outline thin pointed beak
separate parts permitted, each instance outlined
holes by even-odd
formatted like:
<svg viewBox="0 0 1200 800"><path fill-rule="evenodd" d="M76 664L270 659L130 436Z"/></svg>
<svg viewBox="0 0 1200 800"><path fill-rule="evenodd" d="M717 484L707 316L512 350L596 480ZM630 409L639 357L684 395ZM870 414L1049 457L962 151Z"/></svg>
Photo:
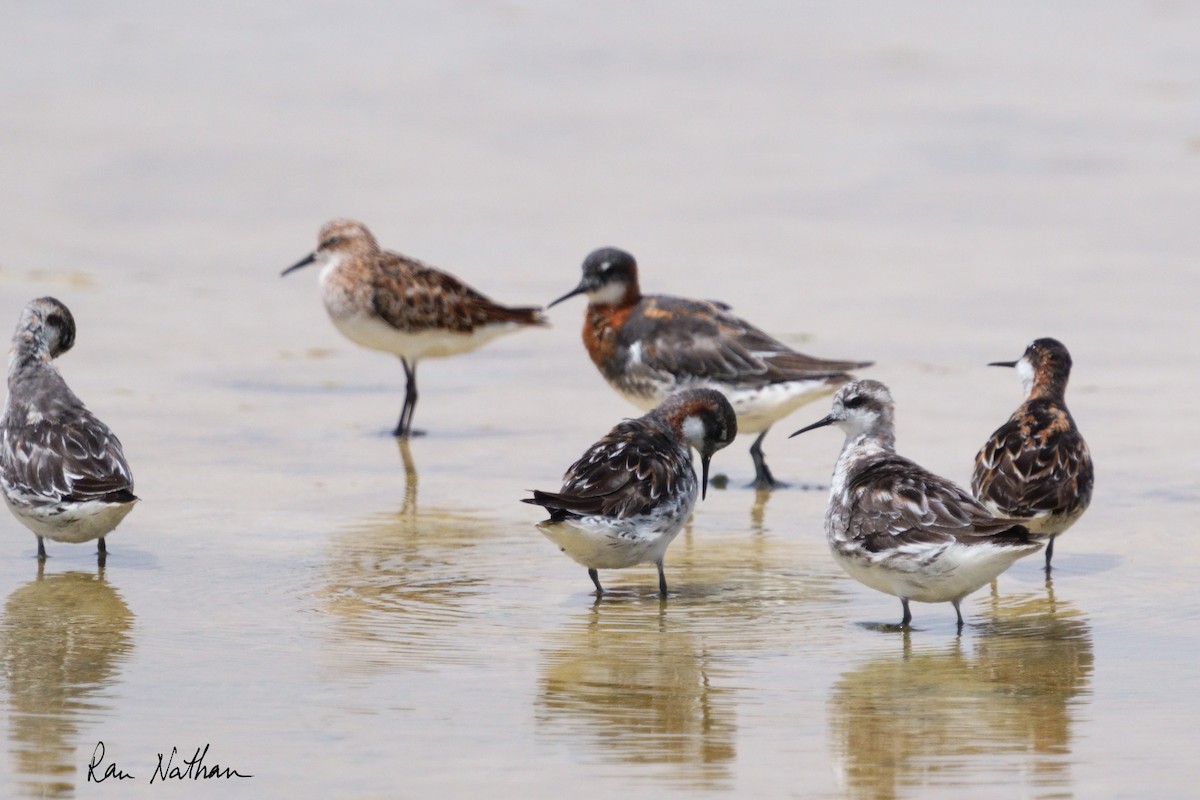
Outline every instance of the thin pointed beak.
<svg viewBox="0 0 1200 800"><path fill-rule="evenodd" d="M832 413L825 417L791 434L788 438L792 438L805 432L830 425L837 421Z"/></svg>
<svg viewBox="0 0 1200 800"><path fill-rule="evenodd" d="M550 303L545 307L548 309L570 298L587 292L588 288L582 281L578 286L566 294Z"/></svg>
<svg viewBox="0 0 1200 800"><path fill-rule="evenodd" d="M1012 368L1017 367L1018 361L1009 361L1005 362L990 362L987 366L1003 367L1007 367Z"/></svg>
<svg viewBox="0 0 1200 800"><path fill-rule="evenodd" d="M292 272L311 264L316 260L316 254L314 252L290 267L286 269L281 273L281 277L285 276Z"/></svg>
<svg viewBox="0 0 1200 800"><path fill-rule="evenodd" d="M706 499L706 495L709 473L709 467L711 458L711 454L704 455L701 455L702 473L702 500Z"/></svg>

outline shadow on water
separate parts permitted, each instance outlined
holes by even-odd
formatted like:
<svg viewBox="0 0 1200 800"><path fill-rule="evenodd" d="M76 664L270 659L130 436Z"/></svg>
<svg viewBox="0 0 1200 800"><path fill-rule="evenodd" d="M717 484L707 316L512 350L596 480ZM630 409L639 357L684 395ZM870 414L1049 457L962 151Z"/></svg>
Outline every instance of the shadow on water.
<svg viewBox="0 0 1200 800"><path fill-rule="evenodd" d="M1046 590L1001 598L993 596L989 622L969 626L969 634L937 649L916 649L910 635L904 634L902 654L870 660L845 672L831 690L829 702L830 738L843 783L852 797L887 798L921 795L923 789L1012 785L1020 780L1039 793L1071 793L1071 727L1079 708L1077 698L1088 695L1093 665L1092 633L1086 616L1055 596L1049 582Z"/></svg>
<svg viewBox="0 0 1200 800"><path fill-rule="evenodd" d="M21 793L34 797L73 797L77 781L76 750L80 725L109 709L103 691L117 682L120 664L129 658L134 644L130 632L135 617L117 591L107 583L102 568L96 573L74 572L45 576L40 565L37 578L9 594L0 623L0 661L10 714L8 724L14 775L18 775Z"/></svg>
<svg viewBox="0 0 1200 800"><path fill-rule="evenodd" d="M689 631L678 615L670 614L668 600L655 610L647 603L597 604L552 635L544 647L535 710L539 736L581 745L601 762L680 766L677 779L692 785L718 788L729 778L736 751L735 690L722 685L722 674L699 636Z"/></svg>
<svg viewBox="0 0 1200 800"><path fill-rule="evenodd" d="M417 472L406 442L399 443L406 479L404 502L398 511L373 513L346 524L332 533L317 595L321 610L336 620L330 628L338 672L364 675L396 669L433 669L448 663L476 663L484 657L461 647L461 626L478 625L473 616L474 605L485 588L486 574L471 567L483 561L473 551L477 544L494 536L495 522L463 512L438 509L418 510Z"/></svg>

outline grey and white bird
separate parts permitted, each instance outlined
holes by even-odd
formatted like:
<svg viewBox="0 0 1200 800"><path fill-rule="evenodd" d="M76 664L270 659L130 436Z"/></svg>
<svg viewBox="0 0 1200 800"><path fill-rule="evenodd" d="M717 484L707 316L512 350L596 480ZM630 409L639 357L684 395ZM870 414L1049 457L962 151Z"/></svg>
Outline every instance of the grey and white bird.
<svg viewBox="0 0 1200 800"><path fill-rule="evenodd" d="M132 474L117 436L85 406L65 382L52 360L73 347L76 333L74 318L65 305L50 296L32 300L23 310L13 337L8 373L8 394L0 424L0 489L12 514L38 537L38 559L46 559L44 539L74 543L97 540L100 559L106 556L105 539L132 509L136 501Z"/></svg>
<svg viewBox="0 0 1200 800"><path fill-rule="evenodd" d="M737 421L732 408L722 393L708 389L694 389L675 394L645 416L620 422L567 470L559 492L536 491L523 502L544 506L551 517L537 526L545 536L579 564L585 566L599 596L605 593L598 577L597 569L618 569L653 562L658 568L660 594L665 597L668 589L662 565L665 552L692 513L698 496L705 495L711 456L730 443L737 434ZM699 482L692 464L689 446L699 452L702 469Z"/></svg>
<svg viewBox="0 0 1200 800"><path fill-rule="evenodd" d="M791 435L834 424L847 435L835 467L825 519L825 533L835 560L850 576L869 587L900 598L903 611L900 627L907 627L911 621L909 602L952 602L962 628L961 600L998 576L1019 559L1040 550L1043 543L1018 521L995 517L966 490L895 452L894 403L886 386L875 380L856 380L841 387L833 399L830 414Z"/></svg>
<svg viewBox="0 0 1200 800"><path fill-rule="evenodd" d="M1027 397L1006 423L996 430L976 455L971 491L992 513L1018 519L1032 531L1051 536L1045 550L1045 569L1050 572L1055 538L1074 524L1089 506L1093 493L1094 471L1091 453L1065 403L1065 392L1073 362L1065 346L1054 338L1041 338L1032 342L1018 361L994 362L989 366L1016 367Z"/></svg>

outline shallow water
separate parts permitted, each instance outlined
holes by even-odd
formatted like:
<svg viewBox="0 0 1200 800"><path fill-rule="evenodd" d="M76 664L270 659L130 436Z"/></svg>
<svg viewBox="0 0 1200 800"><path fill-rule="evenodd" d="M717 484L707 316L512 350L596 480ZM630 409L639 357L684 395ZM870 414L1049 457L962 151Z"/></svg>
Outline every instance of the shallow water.
<svg viewBox="0 0 1200 800"><path fill-rule="evenodd" d="M90 547L48 543L51 558L40 572L33 537L9 519L0 566L0 796L406 797L684 795L835 797L1187 796L1194 793L1200 602L1187 530L1200 519L1196 253L1200 251L1200 14L1182 3L1104 3L1058 11L1039 4L759 4L718 13L679 2L641 6L463 3L424 8L387 4L262 6L126 3L97 10L44 4L13 8L1 30L0 315L13 321L28 298L54 293L76 314L78 346L59 363L70 384L123 438L143 500L115 534L102 572ZM969 626L957 637L951 607L915 604L912 633L879 630L900 617L899 602L853 583L831 561L822 536L823 491L751 492L747 437L713 459L729 488L713 490L666 556L671 597L658 600L653 566L605 574L612 594L595 603L586 573L540 536L526 490L554 487L565 466L631 408L603 385L578 342L582 300L552 309L553 328L508 337L471 356L422 363L417 426L430 432L403 448L387 436L403 397L400 365L343 341L325 318L312 274L278 275L313 247L318 225L337 214L363 218L383 243L451 270L503 302L546 302L574 286L587 251L611 243L638 255L646 290L722 299L771 332L817 355L872 359L897 398L900 451L961 482L979 445L1021 399L1015 375L982 365L1016 357L1034 336L1062 338L1077 364L1068 400L1098 462L1093 508L1057 545L1052 583L1030 558L963 603ZM776 475L809 485L826 482L841 441L832 430L785 438L827 410L820 400L781 423L765 442ZM177 764L208 744L204 762L254 777L149 784L160 754ZM97 745L131 780L86 781Z"/></svg>

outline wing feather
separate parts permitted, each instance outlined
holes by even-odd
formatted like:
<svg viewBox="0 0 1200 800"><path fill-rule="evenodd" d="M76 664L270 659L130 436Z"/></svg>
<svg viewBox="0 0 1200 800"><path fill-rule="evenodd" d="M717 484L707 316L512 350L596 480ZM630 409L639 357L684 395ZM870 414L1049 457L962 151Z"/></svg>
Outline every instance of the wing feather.
<svg viewBox="0 0 1200 800"><path fill-rule="evenodd" d="M800 380L826 380L832 384L850 379L847 370L868 366L871 362L844 361L819 359L797 352L729 311L727 305L663 296L646 296L618 333L625 348L635 347L639 356L626 366L634 378L685 380L690 376L751 387Z"/></svg>

